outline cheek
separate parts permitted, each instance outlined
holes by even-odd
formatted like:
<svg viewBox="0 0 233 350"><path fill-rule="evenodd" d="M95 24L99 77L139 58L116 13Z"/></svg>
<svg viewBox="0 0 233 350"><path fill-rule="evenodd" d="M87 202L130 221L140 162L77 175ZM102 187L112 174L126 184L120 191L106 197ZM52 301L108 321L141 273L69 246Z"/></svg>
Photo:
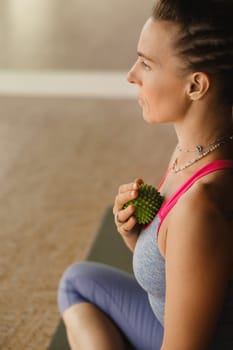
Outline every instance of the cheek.
<svg viewBox="0 0 233 350"><path fill-rule="evenodd" d="M170 86L164 82L162 81L158 81L152 85L150 85L145 89L145 93L146 101L150 107L158 111L161 107L166 105L170 103L170 98L172 94L172 90Z"/></svg>
<svg viewBox="0 0 233 350"><path fill-rule="evenodd" d="M169 95L169 91L171 90L170 84L168 83L169 81L166 77L157 75L156 78L155 78L150 81L148 81L144 88L145 96L152 101L156 100L160 101L161 99L166 97L166 95Z"/></svg>
<svg viewBox="0 0 233 350"><path fill-rule="evenodd" d="M146 108L144 114L148 113L147 118L148 119L157 121L161 120L169 122L174 120L174 118L182 116L184 114L186 107L184 89L184 85L180 81L168 79L169 80L163 79L165 80L159 81L155 84L147 86L144 91L145 95L145 102Z"/></svg>

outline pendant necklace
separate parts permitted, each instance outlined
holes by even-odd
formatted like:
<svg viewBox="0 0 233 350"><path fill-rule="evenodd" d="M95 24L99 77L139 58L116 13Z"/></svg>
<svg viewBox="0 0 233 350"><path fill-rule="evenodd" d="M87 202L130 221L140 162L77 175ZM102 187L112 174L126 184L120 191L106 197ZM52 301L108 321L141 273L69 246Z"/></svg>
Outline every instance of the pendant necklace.
<svg viewBox="0 0 233 350"><path fill-rule="evenodd" d="M196 152L198 153L197 157L194 158L179 167L177 165L178 161L178 157L175 159L171 167L172 172L177 173L189 167L198 161L206 156L210 153L214 151L221 146L233 140L233 135L229 136L228 136L215 140L215 141L204 148L203 146L199 145L195 146L195 148L190 150L191 149L183 150L178 144L177 149L181 152Z"/></svg>

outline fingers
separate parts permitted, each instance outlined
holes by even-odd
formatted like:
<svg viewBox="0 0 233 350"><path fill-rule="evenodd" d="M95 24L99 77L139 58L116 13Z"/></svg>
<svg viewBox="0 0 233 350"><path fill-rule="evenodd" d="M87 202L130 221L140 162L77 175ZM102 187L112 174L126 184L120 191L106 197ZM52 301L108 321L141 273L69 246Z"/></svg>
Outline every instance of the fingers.
<svg viewBox="0 0 233 350"><path fill-rule="evenodd" d="M118 191L118 195L116 196L114 205L113 210L114 215L123 208L124 204L131 200L135 199L138 195L138 191L139 187L143 182L143 180L139 178L137 178L133 183L125 184L120 186Z"/></svg>
<svg viewBox="0 0 233 350"><path fill-rule="evenodd" d="M133 206L128 206L127 208L119 211L115 214L115 222L117 226L121 226L121 225L126 223L133 214L135 209L135 207Z"/></svg>
<svg viewBox="0 0 233 350"><path fill-rule="evenodd" d="M138 190L138 184L135 182L131 182L133 183L125 184L120 186L118 192L120 194L135 190Z"/></svg>
<svg viewBox="0 0 233 350"><path fill-rule="evenodd" d="M120 227L118 227L118 232L124 236L125 236L129 235L127 236L133 235L131 234L135 231L134 230L136 223L136 218L133 216L131 216L126 223L125 223Z"/></svg>
<svg viewBox="0 0 233 350"><path fill-rule="evenodd" d="M122 194L118 194L115 200L114 211L113 210L114 214L115 214L121 210L122 210L123 207L125 203L129 202L131 200L135 199L137 197L138 193L137 191L131 191Z"/></svg>
<svg viewBox="0 0 233 350"><path fill-rule="evenodd" d="M140 186L140 185L144 183L143 179L139 178L137 178L134 180L134 184L135 183Z"/></svg>
<svg viewBox="0 0 233 350"><path fill-rule="evenodd" d="M120 186L119 189L118 193L124 193L128 191L137 190L138 190L140 185L143 183L143 180L139 178L136 178L133 183L125 184Z"/></svg>
<svg viewBox="0 0 233 350"><path fill-rule="evenodd" d="M117 223L117 229L120 234L125 237L128 236L130 236L134 233L136 224L137 224L136 219L134 216L131 216L126 222L122 223L121 224Z"/></svg>
<svg viewBox="0 0 233 350"><path fill-rule="evenodd" d="M133 183L125 184L120 186L115 201L113 209L113 213L115 218L115 223L117 227L118 232L123 236L129 236L136 232L136 228L137 224L136 219L133 215L135 210L135 206L131 205L124 209L123 208L126 203L133 199L137 198L140 185L144 183L142 179L136 178Z"/></svg>

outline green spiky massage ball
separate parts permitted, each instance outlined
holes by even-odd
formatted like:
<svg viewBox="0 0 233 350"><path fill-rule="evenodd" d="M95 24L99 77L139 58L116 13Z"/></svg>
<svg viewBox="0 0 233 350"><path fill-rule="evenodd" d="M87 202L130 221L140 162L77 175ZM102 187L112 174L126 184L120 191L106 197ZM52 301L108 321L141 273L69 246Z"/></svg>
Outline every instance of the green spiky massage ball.
<svg viewBox="0 0 233 350"><path fill-rule="evenodd" d="M136 219L139 224L146 224L153 220L156 214L159 210L162 204L163 200L163 198L156 188L150 185L145 184L141 184L143 185L140 185L137 198L130 201L125 204L124 207L125 208L131 205L135 206L135 210L134 215Z"/></svg>

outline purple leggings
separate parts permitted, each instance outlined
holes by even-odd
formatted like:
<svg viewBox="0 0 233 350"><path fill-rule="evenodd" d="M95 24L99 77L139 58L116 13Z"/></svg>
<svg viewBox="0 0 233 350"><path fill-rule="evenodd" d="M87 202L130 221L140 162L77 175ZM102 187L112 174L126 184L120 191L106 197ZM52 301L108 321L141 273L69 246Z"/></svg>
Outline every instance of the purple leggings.
<svg viewBox="0 0 233 350"><path fill-rule="evenodd" d="M117 326L135 349L140 350L159 350L161 346L163 335L163 327L152 312L148 299L147 294L139 285L133 276L127 273L112 267L103 264L91 262L82 262L70 266L65 272L60 282L58 294L58 300L59 308L61 313L72 305L84 302L89 302L94 304L101 310L110 317L110 318Z"/></svg>

